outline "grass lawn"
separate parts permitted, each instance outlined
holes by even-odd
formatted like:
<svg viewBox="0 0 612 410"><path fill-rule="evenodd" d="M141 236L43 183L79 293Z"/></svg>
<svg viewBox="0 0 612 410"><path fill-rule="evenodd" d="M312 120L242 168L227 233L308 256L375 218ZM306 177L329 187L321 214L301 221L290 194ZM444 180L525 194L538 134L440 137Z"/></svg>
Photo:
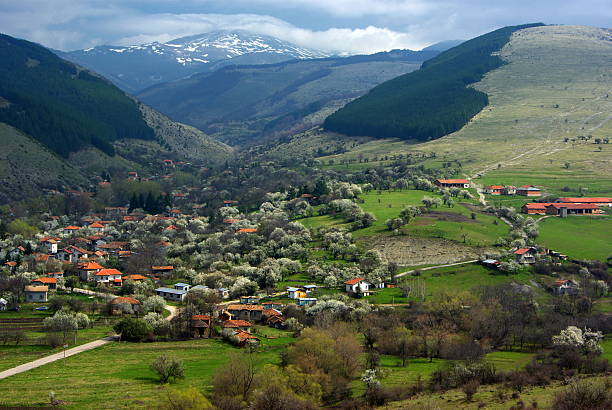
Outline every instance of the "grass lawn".
<svg viewBox="0 0 612 410"><path fill-rule="evenodd" d="M226 362L231 354L241 351L220 340L205 339L174 342L136 343L122 342L112 343L101 347L3 380L0 384L0 406L39 406L48 404L47 393L54 390L57 399L66 401L65 408L83 409L120 408L154 408L165 394L164 388L158 384L154 374L149 368L150 363L163 353L180 358L184 362L186 378L175 385L180 388L193 386L201 390L210 391L212 377L217 367ZM251 356L258 367L268 363L279 363L279 353L284 346L292 340L287 332L275 331L274 339L262 338L262 347Z"/></svg>
<svg viewBox="0 0 612 410"><path fill-rule="evenodd" d="M16 346L14 342L0 345L0 371L8 369L37 359L57 352L62 351L62 347L54 348L46 344L46 332L26 332L26 339ZM70 348L102 338L114 333L111 325L102 325L78 331L76 344L72 335L69 335L67 342Z"/></svg>
<svg viewBox="0 0 612 410"><path fill-rule="evenodd" d="M594 217L584 216L571 216L567 218L548 218L541 221L539 225L540 229L540 235L536 241L542 245L568 255L573 258L584 259L594 259L605 260L612 255L612 218L605 216L598 216Z"/></svg>
<svg viewBox="0 0 612 410"><path fill-rule="evenodd" d="M383 289L377 289L373 290L371 295L363 298L365 300L373 304L393 304L406 303L408 298L403 297L403 293L401 289L397 288L385 288Z"/></svg>
<svg viewBox="0 0 612 410"><path fill-rule="evenodd" d="M461 292L469 291L476 287L480 286L493 285L512 282L526 283L534 276L528 273L520 273L512 275L506 275L494 270L489 269L479 264L473 263L468 264L422 271L420 278L425 279L425 289L426 297L430 297L443 292L451 293L455 294ZM403 278L413 278L410 275Z"/></svg>

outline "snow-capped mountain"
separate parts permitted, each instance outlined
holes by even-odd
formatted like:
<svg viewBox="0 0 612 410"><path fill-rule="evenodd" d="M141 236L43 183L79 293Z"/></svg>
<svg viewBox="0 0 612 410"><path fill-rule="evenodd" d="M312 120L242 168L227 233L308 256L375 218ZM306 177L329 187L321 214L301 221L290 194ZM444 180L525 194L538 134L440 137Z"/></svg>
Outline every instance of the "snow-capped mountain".
<svg viewBox="0 0 612 410"><path fill-rule="evenodd" d="M328 57L327 53L298 46L273 37L253 34L243 31L218 31L180 38L164 43L157 42L128 46L101 46L69 52L56 52L62 57L84 66L105 76L126 91L134 93L153 85L186 77L194 73L214 70L224 65L235 64L269 64L294 59L306 59Z"/></svg>

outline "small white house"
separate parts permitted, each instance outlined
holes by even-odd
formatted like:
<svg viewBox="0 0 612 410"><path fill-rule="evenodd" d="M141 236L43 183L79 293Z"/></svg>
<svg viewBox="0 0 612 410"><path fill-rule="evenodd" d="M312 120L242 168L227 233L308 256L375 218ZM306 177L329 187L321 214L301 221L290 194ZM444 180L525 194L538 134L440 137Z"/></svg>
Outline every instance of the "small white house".
<svg viewBox="0 0 612 410"><path fill-rule="evenodd" d="M370 295L370 290L371 284L363 278L355 278L345 282L346 291L349 295L357 297L368 296Z"/></svg>
<svg viewBox="0 0 612 410"><path fill-rule="evenodd" d="M46 248L48 253L52 254L56 254L58 251L58 243L56 240L52 239L47 239L42 242L42 243Z"/></svg>
<svg viewBox="0 0 612 410"><path fill-rule="evenodd" d="M6 310L8 305L8 301L6 299L2 298L0 298L0 311L2 311Z"/></svg>
<svg viewBox="0 0 612 410"><path fill-rule="evenodd" d="M119 271L115 269L102 269L94 274L93 276L95 279L96 283L101 284L101 283L114 285L121 286L122 282L122 278L123 274Z"/></svg>
<svg viewBox="0 0 612 410"><path fill-rule="evenodd" d="M176 290L189 291L190 287L192 287L188 284L184 283L176 283L174 286L174 287Z"/></svg>
<svg viewBox="0 0 612 410"><path fill-rule="evenodd" d="M25 286L25 293L27 302L47 302L48 291L48 287L43 285L44 286Z"/></svg>

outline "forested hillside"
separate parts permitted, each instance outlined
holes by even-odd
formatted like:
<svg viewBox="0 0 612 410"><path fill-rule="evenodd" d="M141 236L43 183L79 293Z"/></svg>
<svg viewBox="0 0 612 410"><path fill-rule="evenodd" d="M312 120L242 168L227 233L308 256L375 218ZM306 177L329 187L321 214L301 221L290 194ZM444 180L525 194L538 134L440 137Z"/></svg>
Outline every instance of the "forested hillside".
<svg viewBox="0 0 612 410"><path fill-rule="evenodd" d="M0 121L8 124L26 133L63 157L91 145L110 155L115 154L111 143L116 139L133 138L149 140L155 138L153 130L146 124L136 103L121 91L106 81L59 58L48 50L36 44L0 34Z"/></svg>
<svg viewBox="0 0 612 410"><path fill-rule="evenodd" d="M390 52L343 58L312 59L265 65L232 66L223 68L213 73L201 73L185 79L152 87L138 94L138 98L176 120L192 125L209 133L224 141L237 145L254 141L272 135L289 135L321 124L325 117L352 99L364 94L373 87L384 81L417 69L422 62L437 55L438 51L425 51L395 50Z"/></svg>
<svg viewBox="0 0 612 410"><path fill-rule="evenodd" d="M350 135L364 135L383 138L393 137L423 141L438 138L461 128L489 102L486 94L468 86L478 81L488 72L503 65L503 60L494 54L508 42L512 33L524 28L542 25L536 24L506 27L465 42L440 54L423 64L420 70L406 74L377 86L364 96L350 103L326 119L324 125L328 130Z"/></svg>

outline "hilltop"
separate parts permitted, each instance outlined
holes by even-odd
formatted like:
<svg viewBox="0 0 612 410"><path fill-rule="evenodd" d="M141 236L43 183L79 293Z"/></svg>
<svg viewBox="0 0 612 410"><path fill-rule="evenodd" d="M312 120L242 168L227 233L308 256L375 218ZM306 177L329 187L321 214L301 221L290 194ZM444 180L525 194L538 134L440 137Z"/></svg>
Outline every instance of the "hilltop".
<svg viewBox="0 0 612 410"><path fill-rule="evenodd" d="M210 73L195 74L189 78L152 87L138 94L138 98L175 119L194 126L227 142L236 145L261 141L265 137L287 136L322 123L325 117L351 100L362 95L381 82L405 73L418 69L422 62L437 55L438 51L393 50L374 54L335 58L300 60L268 65L229 66Z"/></svg>
<svg viewBox="0 0 612 410"><path fill-rule="evenodd" d="M296 59L305 59L326 57L330 55L321 51L298 46L271 36L258 35L242 30L235 31L217 31L180 38L165 42L155 42L126 46L103 45L81 50L67 52L55 51L61 57L84 66L103 75L125 91L135 93L154 85L187 77L195 73L204 72L211 72L225 65L252 64L267 64Z"/></svg>
<svg viewBox="0 0 612 410"><path fill-rule="evenodd" d="M231 152L230 148L195 129L177 123L136 101L98 75L59 58L48 50L34 43L2 35L0 39L0 134L5 161L0 172L3 184L0 199L4 201L40 194L40 188L61 189L82 185L91 174L111 170L142 169L160 161L162 157L179 158L206 163L214 163L225 159Z"/></svg>

